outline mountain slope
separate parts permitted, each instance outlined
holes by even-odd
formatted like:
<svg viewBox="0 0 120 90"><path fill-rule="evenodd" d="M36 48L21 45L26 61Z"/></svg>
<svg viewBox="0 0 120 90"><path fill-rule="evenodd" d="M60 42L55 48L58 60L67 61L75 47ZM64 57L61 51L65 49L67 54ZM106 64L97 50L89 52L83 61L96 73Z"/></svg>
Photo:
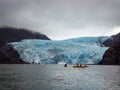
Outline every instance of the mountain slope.
<svg viewBox="0 0 120 90"><path fill-rule="evenodd" d="M118 36L117 35L117 39L115 40L113 45L107 50L106 51L103 56L103 58L99 63L99 64L108 65L120 65L120 36ZM120 35L120 32L119 34L118 35Z"/></svg>
<svg viewBox="0 0 120 90"><path fill-rule="evenodd" d="M43 34L34 32L24 29L20 29L9 27L2 27L4 28L0 28L0 64L9 64L7 63L12 64L20 64L27 63L21 59L20 58L19 54L18 53L13 47L13 45L6 44L12 42L16 42L20 41L24 39L40 39L49 40L49 38Z"/></svg>
<svg viewBox="0 0 120 90"><path fill-rule="evenodd" d="M118 34L110 36L108 39L103 42L104 45L110 47L114 45L116 41L120 38L120 33L118 33Z"/></svg>
<svg viewBox="0 0 120 90"><path fill-rule="evenodd" d="M8 44L5 45L0 48L0 64L26 64L26 62L25 62L22 60L21 60L19 55L17 51L10 45L6 45Z"/></svg>
<svg viewBox="0 0 120 90"><path fill-rule="evenodd" d="M37 39L50 40L48 37L43 34L35 32L33 32L29 30L25 29L21 29L9 27L3 27L1 28L0 29L0 46L1 46L9 42L17 42L23 39Z"/></svg>

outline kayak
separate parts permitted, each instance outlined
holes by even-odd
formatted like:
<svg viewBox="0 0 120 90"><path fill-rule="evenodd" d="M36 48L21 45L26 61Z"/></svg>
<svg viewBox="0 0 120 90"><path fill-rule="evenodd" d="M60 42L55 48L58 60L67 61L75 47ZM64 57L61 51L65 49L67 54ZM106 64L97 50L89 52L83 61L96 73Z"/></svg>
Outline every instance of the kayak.
<svg viewBox="0 0 120 90"><path fill-rule="evenodd" d="M73 68L85 68L89 66L87 66L73 66Z"/></svg>

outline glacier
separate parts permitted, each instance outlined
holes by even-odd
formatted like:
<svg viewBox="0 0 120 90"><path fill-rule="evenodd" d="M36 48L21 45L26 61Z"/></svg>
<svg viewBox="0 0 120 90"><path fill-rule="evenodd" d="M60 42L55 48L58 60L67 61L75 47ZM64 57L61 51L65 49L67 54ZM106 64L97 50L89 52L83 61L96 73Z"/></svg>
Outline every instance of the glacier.
<svg viewBox="0 0 120 90"><path fill-rule="evenodd" d="M20 55L20 58L24 61L28 63L33 63L33 62L37 64L61 64L65 63L72 64L96 64L101 60L104 53L108 48L109 47L105 47L102 43L109 37L102 36L100 37L81 37L72 39L64 40L58 40L60 41L54 40L47 40L31 39L27 39L23 40L20 42L15 42L9 43L14 46L14 49L16 49Z"/></svg>

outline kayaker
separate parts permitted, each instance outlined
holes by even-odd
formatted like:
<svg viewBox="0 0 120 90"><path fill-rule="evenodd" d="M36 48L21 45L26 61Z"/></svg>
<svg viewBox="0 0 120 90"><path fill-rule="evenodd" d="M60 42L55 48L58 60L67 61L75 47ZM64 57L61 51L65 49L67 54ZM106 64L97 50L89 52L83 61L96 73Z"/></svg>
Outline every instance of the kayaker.
<svg viewBox="0 0 120 90"><path fill-rule="evenodd" d="M78 63L77 66L78 68Z"/></svg>
<svg viewBox="0 0 120 90"><path fill-rule="evenodd" d="M81 67L82 67L81 63L80 66Z"/></svg>
<svg viewBox="0 0 120 90"><path fill-rule="evenodd" d="M67 67L67 63L63 65L65 66L63 67Z"/></svg>

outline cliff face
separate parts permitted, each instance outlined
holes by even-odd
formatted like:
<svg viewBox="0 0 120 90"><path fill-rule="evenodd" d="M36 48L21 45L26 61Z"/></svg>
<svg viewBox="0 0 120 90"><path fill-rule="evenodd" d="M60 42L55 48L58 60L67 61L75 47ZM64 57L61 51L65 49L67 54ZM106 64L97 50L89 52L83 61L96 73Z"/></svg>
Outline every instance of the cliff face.
<svg viewBox="0 0 120 90"><path fill-rule="evenodd" d="M34 32L24 29L20 29L8 27L3 27L5 28L0 28L0 64L23 64L27 62L22 61L19 56L19 55L15 49L10 45L6 43L10 42L17 42L22 40L23 39L37 39L50 40L48 37L43 34Z"/></svg>
<svg viewBox="0 0 120 90"><path fill-rule="evenodd" d="M7 45L7 44L3 46L0 48L0 64L26 64L26 62L22 61L19 57L19 55L16 50L15 51L11 45Z"/></svg>
<svg viewBox="0 0 120 90"><path fill-rule="evenodd" d="M113 36L117 38L113 40L115 40L111 47L104 53L102 61L99 62L99 64L108 65L120 65L120 33L118 34L116 35L118 36Z"/></svg>

